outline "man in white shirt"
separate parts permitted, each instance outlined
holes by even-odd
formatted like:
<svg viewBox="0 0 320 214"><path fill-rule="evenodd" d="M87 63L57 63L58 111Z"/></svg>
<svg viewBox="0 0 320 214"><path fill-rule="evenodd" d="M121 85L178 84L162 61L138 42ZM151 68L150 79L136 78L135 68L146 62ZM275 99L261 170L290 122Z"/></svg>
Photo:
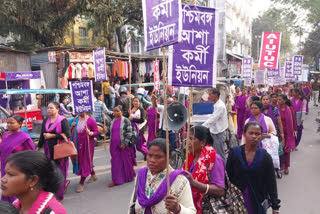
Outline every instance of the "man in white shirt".
<svg viewBox="0 0 320 214"><path fill-rule="evenodd" d="M161 105L156 102L156 106L158 111L159 111L160 115L159 127L161 131L161 138L166 138L166 125L164 119L164 105ZM174 151L172 150L176 149L176 137L175 133L171 130L169 130L169 135L170 151ZM173 98L169 98L171 97L167 98L167 105L169 105L174 102Z"/></svg>
<svg viewBox="0 0 320 214"><path fill-rule="evenodd" d="M234 82L233 80L230 80L230 88L229 86L230 90L230 93L234 98L236 93Z"/></svg>
<svg viewBox="0 0 320 214"><path fill-rule="evenodd" d="M207 121L202 124L204 126L210 129L210 132L214 142L213 146L216 150L219 155L226 161L225 154L225 149L226 131L228 127L228 122L227 111L224 103L219 99L220 95L219 89L213 88L209 90L209 100L213 102L214 102L214 111L207 120Z"/></svg>

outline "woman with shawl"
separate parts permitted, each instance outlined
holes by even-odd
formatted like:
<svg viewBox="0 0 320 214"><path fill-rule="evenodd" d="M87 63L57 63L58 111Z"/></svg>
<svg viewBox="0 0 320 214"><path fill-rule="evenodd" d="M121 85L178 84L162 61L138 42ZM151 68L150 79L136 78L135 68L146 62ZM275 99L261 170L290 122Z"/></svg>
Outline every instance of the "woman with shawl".
<svg viewBox="0 0 320 214"><path fill-rule="evenodd" d="M129 119L131 122L133 128L135 128L137 133L138 133L139 137L136 143L136 149L141 152L144 155L145 159L148 152L147 146L145 144L146 140L141 130L143 129L146 122L144 118L145 111L144 110L141 106L140 103L140 99L137 97L136 96L133 100L133 106Z"/></svg>
<svg viewBox="0 0 320 214"><path fill-rule="evenodd" d="M147 109L148 125L148 137L147 144L148 144L153 140L156 138L156 133L159 127L159 113L156 106L156 96L152 96L151 100L152 102L152 106Z"/></svg>
<svg viewBox="0 0 320 214"><path fill-rule="evenodd" d="M115 117L111 122L108 132L110 135L110 143L111 165L112 182L108 187L113 187L116 185L120 185L124 183L130 182L135 178L136 174L134 170L134 166L137 165L135 157L135 151L131 141L133 135L136 135L136 132L134 131L130 121L126 118L122 116L122 107L117 105L114 109L113 113Z"/></svg>
<svg viewBox="0 0 320 214"><path fill-rule="evenodd" d="M60 105L56 102L50 102L48 106L48 113L49 117L44 120L42 126L40 137L38 145L37 150L40 150L40 148L44 147L44 152L48 158L55 161L56 165L61 171L64 177L64 181L60 188L56 193L55 196L58 201L62 201L64 198L64 194L70 182L67 178L68 170L69 163L68 158L65 158L54 160L54 152L54 145L58 144L59 139L62 141L70 138L71 134L69 124L67 119L63 116L59 115Z"/></svg>
<svg viewBox="0 0 320 214"><path fill-rule="evenodd" d="M284 172L285 174L289 174L290 160L290 156L291 150L295 148L295 139L294 135L295 129L295 122L293 113L291 109L286 103L288 99L286 95L283 94L278 97L278 110L279 108L282 123L284 132L285 142L285 143L281 145L283 146L284 154L280 157L280 161L281 169L285 171Z"/></svg>
<svg viewBox="0 0 320 214"><path fill-rule="evenodd" d="M191 141L188 146L190 152L188 156L188 168L184 162L183 169L188 169L188 170L187 176L191 184L194 203L198 214L202 214L202 199L206 194L217 197L222 197L225 193L225 164L222 158L218 155L213 147L213 140L210 133L209 129L203 126L196 126L191 128L190 133L190 139ZM208 177L208 172L211 177Z"/></svg>
<svg viewBox="0 0 320 214"><path fill-rule="evenodd" d="M245 125L246 124L251 121L255 121L261 124L261 125L263 129L262 135L262 139L271 137L271 134L276 136L277 132L273 123L272 119L266 116L262 113L263 109L263 106L261 102L259 101L254 101L250 106L251 113L252 115L245 121ZM245 139L242 139L242 144L245 144ZM261 146L261 141L259 144L260 148Z"/></svg>
<svg viewBox="0 0 320 214"><path fill-rule="evenodd" d="M236 98L236 102L237 116L237 127L238 127L237 131L237 135L239 139L242 137L242 133L245 119L246 108L246 104L247 100L249 97L246 92L246 88L243 88L242 91L241 95Z"/></svg>
<svg viewBox="0 0 320 214"><path fill-rule="evenodd" d="M233 147L229 153L227 161L226 168L230 181L242 191L248 214L258 214L269 213L264 210L262 204L270 204L272 208L272 214L279 214L280 202L278 198L277 187L274 170L272 157L267 153L265 149L259 148L258 145L262 138L263 128L259 122L251 121L245 125L244 130L243 137L246 141L245 145Z"/></svg>
<svg viewBox="0 0 320 214"><path fill-rule="evenodd" d="M293 97L291 98L292 106L295 112L295 115L297 127L297 134L295 143L296 147L298 146L301 140L302 136L303 127L303 123L305 119L305 117L307 110L307 99L303 93L300 89L294 89L293 92Z"/></svg>
<svg viewBox="0 0 320 214"><path fill-rule="evenodd" d="M302 92L303 90L305 97L306 95L307 101L306 110L306 114L310 113L309 112L309 102L311 94L312 91L311 91L310 87L308 87L306 82L303 82L302 87Z"/></svg>
<svg viewBox="0 0 320 214"><path fill-rule="evenodd" d="M72 136L72 140L75 144L78 152L77 158L77 162L73 161L73 169L74 173L81 176L79 186L76 190L77 194L84 190L84 183L87 177L91 174L91 176L87 183L91 183L97 180L97 177L93 168L93 164L94 148L95 142L94 137L99 134L99 132L96 121L85 113L81 113L77 117L70 120L69 124L71 128Z"/></svg>
<svg viewBox="0 0 320 214"><path fill-rule="evenodd" d="M6 173L5 172L6 161L9 156L14 153L21 151L29 150L33 150L35 149L34 144L28 133L25 132L21 130L20 129L24 119L22 116L18 115L12 115L8 117L7 122L7 129L9 130L2 135L2 141L0 145L1 167L1 177L4 177ZM11 203L17 198L13 197L6 197L2 195L1 200L10 202Z"/></svg>
<svg viewBox="0 0 320 214"><path fill-rule="evenodd" d="M129 212L138 214L142 213L147 214L151 214L168 213L168 211L171 213L196 214L196 210L193 203L191 188L188 179L184 176L184 172L181 170L173 170L169 165L169 175L170 191L167 196L167 181L166 176L167 170L166 166L167 160L166 156L168 151L166 149L166 140L161 138L157 138L148 145L147 167L141 168L138 172L134 191L130 201Z"/></svg>
<svg viewBox="0 0 320 214"><path fill-rule="evenodd" d="M267 116L272 119L272 120L277 132L277 136L280 144L285 142L284 134L281 119L280 114L278 109L270 104L270 97L267 95L262 95L261 100L262 100L263 108L263 113L266 117ZM280 169L276 169L277 175L278 178L282 178L282 173L281 175Z"/></svg>

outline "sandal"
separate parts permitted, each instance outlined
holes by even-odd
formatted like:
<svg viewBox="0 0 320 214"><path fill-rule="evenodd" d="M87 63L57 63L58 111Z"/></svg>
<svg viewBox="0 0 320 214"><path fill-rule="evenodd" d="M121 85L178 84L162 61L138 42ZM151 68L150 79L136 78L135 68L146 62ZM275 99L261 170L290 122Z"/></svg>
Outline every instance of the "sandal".
<svg viewBox="0 0 320 214"><path fill-rule="evenodd" d="M97 176L91 176L90 179L85 183L90 183L94 182L98 180Z"/></svg>
<svg viewBox="0 0 320 214"><path fill-rule="evenodd" d="M70 183L70 180L67 180L67 183L66 183L64 192L65 194Z"/></svg>
<svg viewBox="0 0 320 214"><path fill-rule="evenodd" d="M109 185L110 189L111 188L117 185L113 182L110 184Z"/></svg>
<svg viewBox="0 0 320 214"><path fill-rule="evenodd" d="M76 190L77 193L79 193L83 192L84 188L84 185L79 185L77 189Z"/></svg>

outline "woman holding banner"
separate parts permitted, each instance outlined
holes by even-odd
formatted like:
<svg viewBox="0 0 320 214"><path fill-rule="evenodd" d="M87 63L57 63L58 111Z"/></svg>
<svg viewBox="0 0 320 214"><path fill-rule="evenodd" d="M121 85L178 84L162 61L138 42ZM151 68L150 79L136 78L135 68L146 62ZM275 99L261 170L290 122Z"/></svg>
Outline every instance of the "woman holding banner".
<svg viewBox="0 0 320 214"><path fill-rule="evenodd" d="M78 116L70 120L69 124L71 128L72 136L72 140L75 144L78 152L78 158L71 158L73 163L73 172L76 174L81 176L79 186L76 190L77 193L83 192L84 188L84 183L87 177L91 174L91 178L86 183L91 183L97 180L97 177L93 168L93 164L94 148L95 143L94 136L98 135L99 132L96 121L85 113L80 113Z"/></svg>
<svg viewBox="0 0 320 214"><path fill-rule="evenodd" d="M113 113L115 117L111 122L108 132L110 135L110 143L111 165L112 183L108 186L111 187L132 181L136 175L134 169L134 165L136 165L135 153L134 147L131 143L131 141L136 132L133 131L134 128L131 126L131 122L126 118L122 116L122 107L117 105L114 109Z"/></svg>
<svg viewBox="0 0 320 214"><path fill-rule="evenodd" d="M54 151L54 147L58 142L58 140L65 140L66 138L70 138L71 134L69 124L67 120L64 116L59 115L60 104L56 102L50 102L48 106L47 112L49 117L44 120L43 123L37 150L40 150L41 147L44 147L44 152L48 158L55 161L57 167L61 170L64 177L64 183L57 192L55 196L58 201L62 201L64 198L64 194L70 182L69 180L66 180L67 176L69 163L68 158L65 158L54 160Z"/></svg>
<svg viewBox="0 0 320 214"><path fill-rule="evenodd" d="M189 150L190 152L188 156L188 168L185 161L183 166L183 170L188 169L187 176L191 184L194 203L198 214L202 214L202 201L203 197L207 194L218 197L224 196L225 192L224 190L225 186L225 164L222 158L218 155L213 147L213 138L211 137L210 130L203 126L195 126L190 129L190 137ZM208 178L208 172L211 175Z"/></svg>
<svg viewBox="0 0 320 214"><path fill-rule="evenodd" d="M168 196L167 193L167 182L166 178L167 166L167 152L165 139L157 138L148 145L147 167L141 168L138 172L135 188L130 202L129 213L134 213L138 214L142 213L147 214L168 213L195 214L196 210L193 203L191 188L188 179L184 176L184 172L181 170L174 170L169 166L169 171L170 191Z"/></svg>

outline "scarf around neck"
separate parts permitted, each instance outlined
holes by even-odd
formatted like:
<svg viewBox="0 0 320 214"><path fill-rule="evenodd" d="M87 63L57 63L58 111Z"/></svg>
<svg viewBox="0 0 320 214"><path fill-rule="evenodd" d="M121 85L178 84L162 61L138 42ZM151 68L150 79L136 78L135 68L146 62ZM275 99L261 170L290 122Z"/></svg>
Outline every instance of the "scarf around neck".
<svg viewBox="0 0 320 214"><path fill-rule="evenodd" d="M207 166L208 166L210 176L216 157L216 152L215 150L212 146L208 145L202 149L194 170L192 174L193 178L197 181L205 184L209 184L210 182L208 177ZM192 188L192 192L195 206L197 210L197 213L200 214L202 213L202 200L204 196L204 194L194 188ZM188 160L189 160L188 164L188 168L190 171L190 167L194 159L194 155L195 154L191 153L188 156ZM184 163L183 168L185 171L186 167L186 163Z"/></svg>
<svg viewBox="0 0 320 214"><path fill-rule="evenodd" d="M249 121L255 121L260 123L263 129L263 133L266 134L264 133L268 133L268 131L264 116L264 115L265 114L261 113L259 118L257 121L253 115L252 114L249 118Z"/></svg>
<svg viewBox="0 0 320 214"><path fill-rule="evenodd" d="M271 118L275 126L277 126L277 123L276 118L273 111L273 107L270 103L266 108L265 106L263 112L266 116L267 116ZM268 110L268 112L266 113L264 112L267 108Z"/></svg>
<svg viewBox="0 0 320 214"><path fill-rule="evenodd" d="M61 121L66 118L64 116L58 115L56 119L52 124L49 128L49 126L51 122L51 118L49 117L48 117L45 125L46 131L47 132L52 132L56 127L56 133L62 133Z"/></svg>
<svg viewBox="0 0 320 214"><path fill-rule="evenodd" d="M149 198L147 197L145 192L148 169L147 167L143 167L145 168L141 168L138 172L137 185L136 193L137 199L140 205L145 208L145 214L152 214L151 209L151 207L157 204L163 200L167 194L167 178L164 179L153 195ZM169 180L170 186L171 186L173 182L174 182L178 175L185 175L183 171L181 170L173 170L169 175Z"/></svg>
<svg viewBox="0 0 320 214"><path fill-rule="evenodd" d="M295 112L299 112L302 111L302 106L303 102L300 98L297 103L296 100L293 96L292 101L293 107L295 111Z"/></svg>

